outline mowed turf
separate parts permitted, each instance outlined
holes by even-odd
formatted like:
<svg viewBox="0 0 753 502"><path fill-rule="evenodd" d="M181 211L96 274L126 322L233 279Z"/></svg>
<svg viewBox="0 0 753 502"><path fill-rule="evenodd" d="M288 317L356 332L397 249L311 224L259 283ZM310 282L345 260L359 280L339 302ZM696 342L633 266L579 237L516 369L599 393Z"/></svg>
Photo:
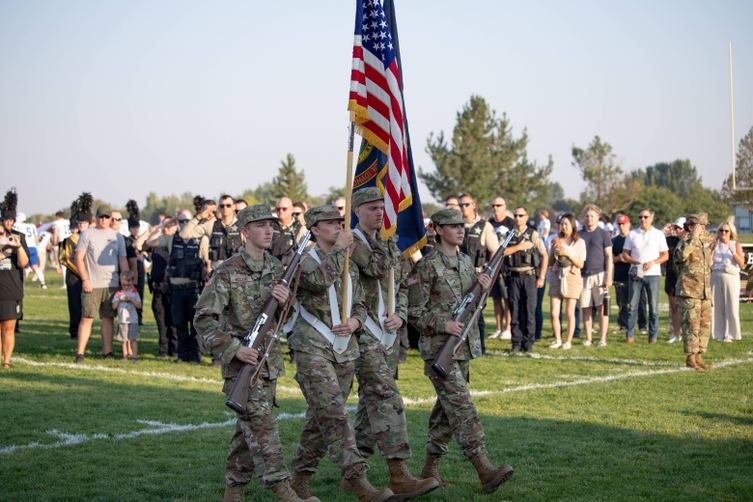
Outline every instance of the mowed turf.
<svg viewBox="0 0 753 502"><path fill-rule="evenodd" d="M509 342L488 340L488 355L472 363L470 385L485 431L491 461L513 465L516 474L493 495L484 496L474 470L453 441L440 472L453 488L435 491L418 500L446 501L555 500L690 500L753 500L753 305L742 304L743 340L732 344L712 341L705 360L720 367L708 372L685 371L682 344L669 344L666 297L662 298L660 343L649 346L644 334L631 346L610 329L607 348L583 347L578 340L570 351L548 349L551 331L548 319L535 355L508 356ZM101 344L96 323L83 365L72 365L76 349L67 332L67 306L59 275L49 273L47 291L28 281L25 311L11 369L0 372L0 500L100 501L222 500L225 455L234 417L224 405L219 369L210 367L208 357L202 365L176 364L157 358L157 334L147 298L138 363L97 359ZM410 351L407 363L400 367L398 382L404 396L413 457L408 463L413 473L420 472L434 394L417 351ZM295 369L288 363L286 376L278 382L278 423L288 465L295 450L306 405L293 378ZM312 483L312 490L322 501L356 501L355 494L339 491L339 469L326 457ZM373 484L385 487L390 482L385 462L379 456L368 459ZM246 501L271 501L275 498L254 479L246 490ZM485 312L488 332L494 331L491 304Z"/></svg>

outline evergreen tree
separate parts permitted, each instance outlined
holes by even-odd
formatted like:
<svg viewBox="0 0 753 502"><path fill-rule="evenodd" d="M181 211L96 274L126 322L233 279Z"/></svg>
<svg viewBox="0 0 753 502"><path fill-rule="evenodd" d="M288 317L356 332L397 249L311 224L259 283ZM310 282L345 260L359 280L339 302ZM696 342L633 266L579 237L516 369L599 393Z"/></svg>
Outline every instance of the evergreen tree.
<svg viewBox="0 0 753 502"><path fill-rule="evenodd" d="M491 109L483 97L472 95L469 101L458 114L450 145L445 140L444 133L440 132L435 142L433 133L428 137L426 150L436 167L436 172L425 172L420 167L418 175L425 184L434 198L441 201L448 195L466 192L473 195L480 209L489 204L494 197L502 195L508 199L508 205L523 203L534 206L546 196L550 184L548 178L551 173L553 163L550 157L546 166L540 166L528 160L526 151L528 140L525 129L520 138L513 138L511 125L505 114L497 120L495 111Z"/></svg>
<svg viewBox="0 0 753 502"><path fill-rule="evenodd" d="M581 201L583 205L590 203L596 204L608 216L627 208L640 197L643 187L640 179L624 173L621 167L616 161L616 156L612 151L612 146L605 142L601 142L600 136L596 136L586 150L572 146L573 166L580 170L582 177L587 183L586 190L581 193Z"/></svg>
<svg viewBox="0 0 753 502"><path fill-rule="evenodd" d="M744 204L751 210L753 210L753 126L748 133L740 141L736 157L735 180L736 188L741 191L733 191L732 177L730 176L724 184L723 195L731 201Z"/></svg>
<svg viewBox="0 0 753 502"><path fill-rule="evenodd" d="M294 202L308 199L307 186L304 172L296 169L294 156L288 152L286 159L282 161L279 169L278 176L272 180L272 186L271 195L276 200L268 200L269 204L273 204L281 197L288 197Z"/></svg>
<svg viewBox="0 0 753 502"><path fill-rule="evenodd" d="M636 171L633 175L641 180L644 186L648 187L653 186L666 188L681 197L685 197L690 193L692 188L696 186L702 186L702 180L698 175L697 170L688 159L684 160L678 159L670 163L658 163L643 170Z"/></svg>

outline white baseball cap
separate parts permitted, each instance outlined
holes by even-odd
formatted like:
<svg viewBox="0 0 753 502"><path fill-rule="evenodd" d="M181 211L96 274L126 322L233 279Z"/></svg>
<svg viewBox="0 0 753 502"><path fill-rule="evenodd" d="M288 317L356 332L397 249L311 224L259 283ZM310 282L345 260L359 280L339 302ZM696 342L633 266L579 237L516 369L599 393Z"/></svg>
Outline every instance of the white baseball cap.
<svg viewBox="0 0 753 502"><path fill-rule="evenodd" d="M686 220L686 218L684 217L680 217L674 222L674 226L679 228L683 228L685 224Z"/></svg>
<svg viewBox="0 0 753 502"><path fill-rule="evenodd" d="M26 221L26 217L25 213L19 212L18 212L16 216L16 222L19 223L23 223Z"/></svg>

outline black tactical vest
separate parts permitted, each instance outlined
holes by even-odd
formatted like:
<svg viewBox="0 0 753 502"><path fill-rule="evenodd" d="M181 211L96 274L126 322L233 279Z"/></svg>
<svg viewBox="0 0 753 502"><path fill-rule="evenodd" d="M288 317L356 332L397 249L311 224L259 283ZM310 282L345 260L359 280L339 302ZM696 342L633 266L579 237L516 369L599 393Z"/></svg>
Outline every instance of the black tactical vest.
<svg viewBox="0 0 753 502"><path fill-rule="evenodd" d="M463 242L460 247L460 251L470 257L475 267L483 267L488 262L488 251L485 246L481 246L480 241L484 228L487 222L485 219L480 219L473 226L465 228L465 236Z"/></svg>
<svg viewBox="0 0 753 502"><path fill-rule="evenodd" d="M242 246L242 238L236 222L226 227L223 225L221 220L215 220L213 226L212 232L209 245L210 249L209 256L210 261L222 261L226 260L238 252Z"/></svg>
<svg viewBox="0 0 753 502"><path fill-rule="evenodd" d="M509 268L523 269L528 268L539 268L541 258L535 247L533 247L526 251L519 251L504 257L504 265ZM513 236L508 246L511 247L515 246L525 240L529 240L530 241L535 229L527 228L523 233L518 235L517 233Z"/></svg>
<svg viewBox="0 0 753 502"><path fill-rule="evenodd" d="M167 270L168 276L174 278L185 278L194 281L202 281L205 277L205 268L203 262L199 257L200 239L195 239L184 240L177 233L173 239L173 244L169 259Z"/></svg>
<svg viewBox="0 0 753 502"><path fill-rule="evenodd" d="M291 225L287 228L283 228L279 222L275 222L273 226L274 232L270 253L281 261L283 266L287 266L295 251L296 245L296 237L300 231L301 226L298 220L294 219Z"/></svg>

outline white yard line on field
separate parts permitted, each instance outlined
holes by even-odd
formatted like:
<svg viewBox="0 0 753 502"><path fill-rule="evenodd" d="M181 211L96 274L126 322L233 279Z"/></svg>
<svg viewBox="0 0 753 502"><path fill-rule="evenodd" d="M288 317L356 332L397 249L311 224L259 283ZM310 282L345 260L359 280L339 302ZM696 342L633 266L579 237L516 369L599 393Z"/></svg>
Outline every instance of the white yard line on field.
<svg viewBox="0 0 753 502"><path fill-rule="evenodd" d="M611 359L586 356L557 356L538 353L529 353L523 354L519 353L513 354L507 351L487 350L486 354L504 357L524 357L536 359L553 360L566 361L570 360L575 361L594 362L614 364L625 365L648 366L681 367L679 363L661 362L651 362L635 360L621 359ZM558 349L551 349L555 351Z"/></svg>
<svg viewBox="0 0 753 502"><path fill-rule="evenodd" d="M159 435L174 432L181 432L209 428L224 427L234 425L236 420L234 417L226 421L210 423L206 422L198 424L176 424L147 420L140 420L136 422L150 426L146 428L126 433L116 434L101 433L97 434L72 434L59 431L55 429L47 431L47 434L60 438L60 440L53 443L44 443L34 442L23 445L13 445L5 447L0 447L0 454L10 454L20 450L31 449L50 449L81 444L93 440L102 439L116 441L127 439L133 439L145 435ZM277 421L284 421L294 419L301 419L305 418L305 413L281 413L276 416ZM355 410L355 406L347 406L346 410L351 411Z"/></svg>

